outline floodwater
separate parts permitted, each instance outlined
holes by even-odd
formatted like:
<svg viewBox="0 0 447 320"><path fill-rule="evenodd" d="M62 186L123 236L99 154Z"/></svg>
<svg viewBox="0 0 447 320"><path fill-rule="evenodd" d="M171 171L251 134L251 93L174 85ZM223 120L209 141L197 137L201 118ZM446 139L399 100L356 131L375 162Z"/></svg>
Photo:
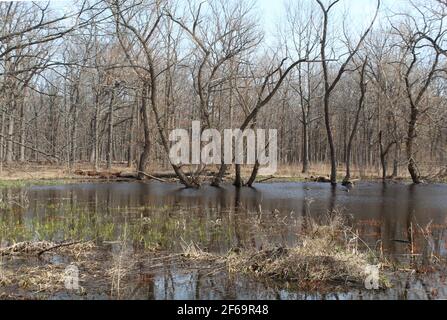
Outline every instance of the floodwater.
<svg viewBox="0 0 447 320"><path fill-rule="evenodd" d="M236 189L230 185L220 188L205 187L200 190L185 189L178 185L170 184L133 182L129 183L91 183L54 186L38 186L21 189L0 189L3 202L8 201L9 205L0 207L0 235L3 245L23 240L41 240L62 241L68 239L95 240L113 255L115 241L127 240L129 254L155 248L175 253L182 252L185 245L193 243L205 251L215 253L224 253L233 248L243 247L290 246L297 242L304 217L318 218L336 210L345 215L368 246L384 253L389 259L398 261L408 259L409 254L424 256L433 255L443 258L447 257L447 185L437 184L415 186L396 183L361 183L351 190L340 186L335 189L326 184L310 183L283 183L261 184L253 188ZM214 272L182 268L178 265L168 265L157 271L144 271L144 282L138 275L126 297L136 299L418 299L447 298L447 287L445 275L439 272L424 275L412 274L400 279L394 279L393 288L383 291L372 291L357 289L339 293L321 294L295 291L292 286L288 288L239 276L229 276L224 272ZM108 298L108 294L88 293L83 298ZM77 298L67 293L50 298Z"/></svg>

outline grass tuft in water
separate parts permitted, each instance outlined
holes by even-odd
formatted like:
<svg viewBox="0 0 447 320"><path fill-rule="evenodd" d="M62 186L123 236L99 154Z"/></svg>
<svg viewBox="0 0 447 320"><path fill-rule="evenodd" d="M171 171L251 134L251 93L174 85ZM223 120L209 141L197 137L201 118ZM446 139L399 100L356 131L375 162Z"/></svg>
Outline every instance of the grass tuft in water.
<svg viewBox="0 0 447 320"><path fill-rule="evenodd" d="M293 282L298 285L305 285L309 283L321 283L329 285L338 284L350 284L362 285L367 276L366 268L372 264L378 264L375 255L368 250L364 252L359 250L358 237L345 222L344 218L341 214L335 213L328 216L325 223L310 220L307 229L300 234L300 242L292 247L276 247L259 250L234 250L227 256L227 263L229 271L234 274L241 273L254 276L266 280ZM387 285L382 280L382 286Z"/></svg>

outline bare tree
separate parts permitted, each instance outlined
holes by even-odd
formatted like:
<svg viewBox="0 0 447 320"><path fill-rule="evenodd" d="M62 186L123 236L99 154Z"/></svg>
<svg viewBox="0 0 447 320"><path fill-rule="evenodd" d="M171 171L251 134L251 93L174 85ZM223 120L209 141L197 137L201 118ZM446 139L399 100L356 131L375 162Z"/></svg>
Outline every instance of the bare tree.
<svg viewBox="0 0 447 320"><path fill-rule="evenodd" d="M265 37L253 1L193 0L179 2L164 0L80 0L61 12L45 2L0 2L0 170L5 162L8 169L18 163L36 162L55 163L76 169L89 165L99 170L117 171L120 166L134 167L140 179L158 175L157 170L171 170L160 174L175 177L187 187L200 187L209 177L213 185L220 186L230 166L226 164L172 165L169 159L169 132L175 128L190 128L191 121L200 120L203 130L278 128L279 156L280 165L305 174L320 175L325 165L331 164L330 182L336 185L338 164L346 165L345 181L374 174L388 179L388 161L393 160L393 176L409 174L416 184L427 178L441 176L445 172L447 137L445 102L447 50L445 22L447 7L445 0L412 1L391 16L377 15L382 4L377 0L377 11L362 33L355 36L338 10L343 0L291 1L285 8L281 25L272 42ZM234 183L237 187L254 185L261 165L257 160L253 167L234 165ZM248 181L244 181L243 169L251 169ZM376 31L375 23L379 18L381 25Z"/></svg>
<svg viewBox="0 0 447 320"><path fill-rule="evenodd" d="M365 103L365 99L367 87L366 78L366 69L368 62L368 57L366 56L361 66L359 83L360 91L360 95L357 108L354 119L354 122L349 138L346 151L346 173L345 177L343 181L343 185L351 185L351 155L353 143L358 130L359 121L360 119L360 115Z"/></svg>
<svg viewBox="0 0 447 320"><path fill-rule="evenodd" d="M423 107L421 106L426 94L439 71L438 69L442 52L436 44L441 41L445 32L442 21L428 19L428 13L424 11L418 11L423 22L421 25L412 17L407 16L406 22L399 26L393 26L401 41L403 72L403 77L405 85L405 92L409 107L409 115L406 142L406 149L408 165L408 170L414 183L418 184L422 182L420 170L418 169L416 157L418 150L415 148L418 128L420 118L426 114L430 108L429 103ZM419 66L426 63L429 65L426 72L421 74ZM428 57L428 61L423 58L427 49L435 52ZM432 44L431 48L426 45L427 42Z"/></svg>
<svg viewBox="0 0 447 320"><path fill-rule="evenodd" d="M169 155L169 144L163 124L159 106L158 93L158 73L156 70L154 50L151 43L155 37L155 33L162 18L162 8L160 3L149 4L149 7L145 7L146 10L151 10L152 14L148 19L147 25L141 28L132 24L138 16L134 11L129 15L126 16L126 12L130 10L141 9L138 5L132 4L123 8L119 0L110 2L110 7L113 12L116 25L116 32L123 49L136 74L142 79L143 85L143 99L142 111L145 136L145 143L144 150L140 158L139 170L140 174L145 170L149 158L150 146L150 142L149 114L146 106L149 100L155 117L155 120L162 145L167 155ZM141 47L145 61L146 66L138 65L136 57L132 57L132 49L124 37L122 28L127 30L134 39L134 41ZM198 187L197 183L186 176L181 167L171 163L173 169L183 185L190 187ZM145 99L147 94L150 99Z"/></svg>
<svg viewBox="0 0 447 320"><path fill-rule="evenodd" d="M341 65L336 73L335 79L331 80L329 74L328 59L326 51L327 51L328 30L330 14L331 10L341 1L337 0L332 2L326 7L321 0L316 0L320 7L323 15L323 27L321 35L321 55L323 74L324 86L325 86L323 103L324 107L325 123L327 134L330 151L331 167L331 174L330 178L332 186L337 184L337 165L336 152L332 128L330 121L330 111L331 95L345 72L349 64L360 48L363 42L373 27L379 12L380 6L380 0L377 1L377 7L375 15L370 25L360 38L356 45L352 48L349 47L350 51L347 57Z"/></svg>

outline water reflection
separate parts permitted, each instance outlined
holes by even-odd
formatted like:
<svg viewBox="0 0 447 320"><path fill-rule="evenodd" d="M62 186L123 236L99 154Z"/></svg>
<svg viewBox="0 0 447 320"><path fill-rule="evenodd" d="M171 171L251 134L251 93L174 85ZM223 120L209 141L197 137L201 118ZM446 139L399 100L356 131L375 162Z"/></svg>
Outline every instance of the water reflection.
<svg viewBox="0 0 447 320"><path fill-rule="evenodd" d="M394 287L385 291L370 291L359 288L353 288L352 290L328 293L306 292L295 290L291 287L287 289L273 283L264 283L239 276L228 277L224 272L210 277L205 271L195 270L186 273L181 269L168 266L158 273L141 275L137 278L134 285L126 289L131 293L122 295L133 299L170 300L174 299L191 300L318 300L404 300L447 299L447 288L445 276L435 274L423 276L411 275L396 280Z"/></svg>
<svg viewBox="0 0 447 320"><path fill-rule="evenodd" d="M21 240L36 239L63 240L69 238L88 238L112 241L123 236L123 228L128 228L131 239L129 250L137 250L141 243L160 246L174 251L181 250L182 244L193 241L206 250L221 253L237 247L250 247L261 248L265 245L292 245L299 240L297 236L300 230L307 228L308 217L319 217L336 210L350 216L350 220L370 247L378 249L392 259L398 260L421 255L427 259L437 256L447 256L446 218L447 214L447 185L426 185L418 186L401 184L361 183L349 192L343 187L333 188L329 185L313 183L280 183L259 185L255 188L238 189L228 186L221 188L204 187L200 190L190 190L174 185L155 183L97 183L39 187L17 190L4 189L0 191L3 202L12 204L0 209L0 221L4 227L0 233L0 240ZM181 268L169 266L156 273L146 270L142 263L128 295L133 298L153 299L359 299L447 297L445 279L438 274L432 277L399 279L398 286L384 293L372 293L353 290L347 293L326 295L301 293L251 281L240 277L230 278L225 273L209 276L206 271L183 272Z"/></svg>
<svg viewBox="0 0 447 320"><path fill-rule="evenodd" d="M447 213L447 185L426 185L420 186L399 184L363 183L348 192L344 187L333 188L329 185L310 183L284 183L260 185L255 188L236 189L231 186L220 188L205 187L200 190L184 189L178 186L155 183L112 183L110 184L80 184L57 186L35 187L12 193L21 195L17 202L22 201L25 196L29 204L25 210L19 207L14 209L15 214L7 217L17 220L19 224L30 225L33 219L44 219L50 217L56 220L62 218L68 209L80 219L82 214L87 215L90 223L99 224L106 221L117 222L129 221L140 215L150 218L158 208L165 209L164 216L159 218L175 220L182 209L182 219L191 222L194 218L196 224L203 224L203 232L212 237L210 228L216 229L216 225L224 226L229 237L228 245L239 247L248 242L255 244L259 242L254 235L247 234L250 228L246 221L256 213L262 211L264 221L278 222L283 220L286 225L274 224L281 230L273 230L277 237L270 239L288 244L296 238L297 228L306 228L306 219L301 219L303 224L297 222L300 218L322 216L333 210L338 210L351 217L362 237L373 247L379 247L390 254L405 254L431 250L442 255L446 254L445 238L445 228ZM424 228L430 225L434 234L429 247L416 240L422 237ZM11 198L11 190L2 190L2 199ZM219 239L215 238L206 245L217 248ZM146 208L137 212L131 209L140 207ZM5 220L7 212L3 208ZM226 244L221 249L228 249Z"/></svg>

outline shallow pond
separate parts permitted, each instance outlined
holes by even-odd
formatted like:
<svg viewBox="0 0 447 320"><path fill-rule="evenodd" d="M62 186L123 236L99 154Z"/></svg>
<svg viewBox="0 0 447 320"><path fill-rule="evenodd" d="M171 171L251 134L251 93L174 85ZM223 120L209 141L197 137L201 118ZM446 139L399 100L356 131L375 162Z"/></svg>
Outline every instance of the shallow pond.
<svg viewBox="0 0 447 320"><path fill-rule="evenodd" d="M314 183L277 183L257 185L254 189L246 188L238 190L231 186L220 188L205 187L200 190L184 189L178 185L155 183L94 183L31 187L22 189L1 189L0 238L4 246L14 242L29 240L43 240L60 241L68 239L95 240L113 257L118 242L126 241L126 255L147 250L164 250L175 253L183 252L184 246L193 243L207 252L224 253L231 249L240 247L291 246L298 242L298 230L305 227L303 217L322 217L337 210L345 215L363 240L372 248L379 250L392 260L408 259L410 252L415 256L434 255L441 258L447 256L447 185L439 184L417 186L401 184L361 183L351 190L341 187L334 189L330 185ZM422 275L414 274L395 280L393 289L377 292L358 289L340 293L323 294L296 292L291 285L288 289L242 277L230 277L224 272L214 272L184 268L180 265L167 265L156 271L147 271L142 264L140 274L135 276L126 297L144 299L407 299L447 298L447 287L444 273ZM87 289L86 298L108 298L108 293L90 293ZM68 293L49 298L77 298Z"/></svg>

